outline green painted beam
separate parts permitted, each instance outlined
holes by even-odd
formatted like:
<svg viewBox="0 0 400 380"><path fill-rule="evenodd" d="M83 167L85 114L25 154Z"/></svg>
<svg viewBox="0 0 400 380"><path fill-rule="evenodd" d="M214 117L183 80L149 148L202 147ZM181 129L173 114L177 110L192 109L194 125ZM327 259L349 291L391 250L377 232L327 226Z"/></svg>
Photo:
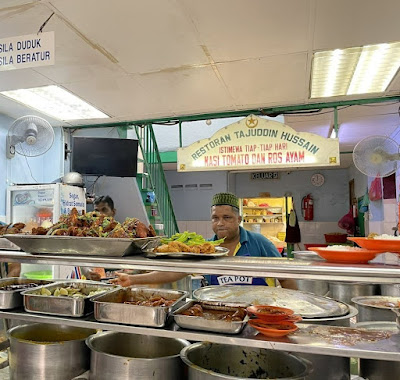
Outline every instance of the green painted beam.
<svg viewBox="0 0 400 380"><path fill-rule="evenodd" d="M119 126L121 127L117 127L118 134L120 139L126 139L127 137L127 127L123 127Z"/></svg>
<svg viewBox="0 0 400 380"><path fill-rule="evenodd" d="M177 152L175 151L169 151L165 152L160 152L159 155L160 153L161 162L164 163L176 163L177 161Z"/></svg>
<svg viewBox="0 0 400 380"><path fill-rule="evenodd" d="M314 103L275 107L261 107L257 109L250 109L238 111L230 111L224 112L182 116L176 117L168 117L157 119L150 119L122 122L75 126L63 126L67 129L97 128L120 127L126 127L131 128L136 125L164 123L169 123L174 122L177 124L180 122L233 117L244 117L250 114L261 115L278 115L286 112L303 111L317 109L322 109L356 105L371 104L389 102L400 102L400 96L392 96L390 97L370 98L349 100L332 102Z"/></svg>

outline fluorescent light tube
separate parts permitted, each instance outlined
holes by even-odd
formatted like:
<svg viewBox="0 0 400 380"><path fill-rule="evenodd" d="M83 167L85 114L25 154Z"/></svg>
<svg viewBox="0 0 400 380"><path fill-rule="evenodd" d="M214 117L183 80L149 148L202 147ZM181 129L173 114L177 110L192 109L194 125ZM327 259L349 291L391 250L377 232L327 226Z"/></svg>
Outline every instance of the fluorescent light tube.
<svg viewBox="0 0 400 380"><path fill-rule="evenodd" d="M367 45L363 47L358 47L318 52L314 53L312 68L311 89L310 97L315 98L358 94L375 93L384 92L387 88L400 67L400 42L371 45Z"/></svg>
<svg viewBox="0 0 400 380"><path fill-rule="evenodd" d="M58 119L66 121L71 120L96 119L110 117L91 105L69 92L60 87L53 85L48 86L26 89L22 89L0 92L2 95L17 101L39 111Z"/></svg>

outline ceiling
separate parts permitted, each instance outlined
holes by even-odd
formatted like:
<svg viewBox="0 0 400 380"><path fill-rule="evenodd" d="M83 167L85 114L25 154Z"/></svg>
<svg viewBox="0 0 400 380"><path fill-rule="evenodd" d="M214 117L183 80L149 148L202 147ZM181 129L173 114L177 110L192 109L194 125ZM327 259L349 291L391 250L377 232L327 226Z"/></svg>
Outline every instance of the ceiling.
<svg viewBox="0 0 400 380"><path fill-rule="evenodd" d="M296 0L147 0L50 0L1 0L0 5L0 38L36 33L47 18L55 12L42 31L55 31L56 65L0 72L0 91L57 84L87 101L110 116L107 122L129 121L215 112L355 99L348 96L309 100L311 59L314 51L386 42L400 41L400 30L398 23L400 4L399 0ZM376 105L347 107L339 110L339 138L341 151L350 151L360 139L375 134L392 135L400 124L399 103L393 102ZM327 137L333 124L333 111L326 108L317 114L285 116L285 122L296 130L312 132ZM28 114L40 114L0 96L0 112L15 118ZM394 79L385 93L365 96L371 98L400 95L400 73ZM102 123L106 120L77 121L66 123L46 117L54 125L84 125Z"/></svg>

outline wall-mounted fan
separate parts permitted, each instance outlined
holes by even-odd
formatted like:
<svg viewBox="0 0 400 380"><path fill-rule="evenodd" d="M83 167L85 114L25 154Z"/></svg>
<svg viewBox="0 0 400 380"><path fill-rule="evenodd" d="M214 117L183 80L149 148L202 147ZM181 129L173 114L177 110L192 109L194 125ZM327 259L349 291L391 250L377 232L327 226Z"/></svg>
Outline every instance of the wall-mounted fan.
<svg viewBox="0 0 400 380"><path fill-rule="evenodd" d="M30 157L38 156L43 154L50 149L54 141L54 131L49 122L42 118L35 116L24 116L15 120L9 129L6 140L7 145L6 150L7 158L13 158L16 153Z"/></svg>
<svg viewBox="0 0 400 380"><path fill-rule="evenodd" d="M398 167L398 161L400 160L399 145L396 141L386 136L381 136L370 136L360 141L355 147L353 151L353 161L358 170L364 174L371 177L386 177L394 173Z"/></svg>

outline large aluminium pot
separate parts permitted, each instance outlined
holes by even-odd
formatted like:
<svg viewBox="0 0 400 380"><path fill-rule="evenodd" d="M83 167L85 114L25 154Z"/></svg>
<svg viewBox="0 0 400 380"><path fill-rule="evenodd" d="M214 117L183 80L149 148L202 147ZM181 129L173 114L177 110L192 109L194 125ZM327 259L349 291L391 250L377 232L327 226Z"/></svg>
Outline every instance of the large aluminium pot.
<svg viewBox="0 0 400 380"><path fill-rule="evenodd" d="M321 280L296 279L296 283L298 290L311 293L322 296L326 296L329 291L329 286L327 281ZM293 251L293 255L294 259L300 260L313 261L325 261L318 254L312 251Z"/></svg>
<svg viewBox="0 0 400 380"><path fill-rule="evenodd" d="M381 295L383 296L387 296L400 297L400 284L380 284Z"/></svg>
<svg viewBox="0 0 400 380"><path fill-rule="evenodd" d="M108 380L112 379L125 380L150 380L148 379L179 380L184 379L184 373L185 367L182 362L179 355L181 350L190 344L186 340L145 335L115 332L110 331L94 335L88 338L86 342L91 351L90 380Z"/></svg>
<svg viewBox="0 0 400 380"><path fill-rule="evenodd" d="M371 359L359 359L359 374L364 378L371 380L377 380L400 379L400 362L396 361L375 360ZM356 327L382 331L388 331L397 332L396 323L392 322L364 322L360 323L357 323Z"/></svg>
<svg viewBox="0 0 400 380"><path fill-rule="evenodd" d="M96 333L96 330L53 324L39 324L33 324L17 326L7 331L10 343L9 362L11 380L69 380L81 374L89 369L89 359L90 353L85 344L85 339L91 335Z"/></svg>
<svg viewBox="0 0 400 380"><path fill-rule="evenodd" d="M329 291L330 297L336 300L344 302L352 305L351 299L355 297L364 296L373 296L379 294L379 284L372 284L356 282L329 282Z"/></svg>
<svg viewBox="0 0 400 380"><path fill-rule="evenodd" d="M236 379L262 379L269 378L277 380L305 380L312 370L311 364L305 360L284 352L264 349L202 342L203 343L196 343L184 348L181 352L181 357L183 361L189 368L189 373L188 380L198 380L227 379L231 380Z"/></svg>
<svg viewBox="0 0 400 380"><path fill-rule="evenodd" d="M350 372L350 358L337 356L323 355L315 354L295 353L297 357L305 359L312 363L313 370L311 374L307 376L306 380L320 380L324 379L329 380L350 380L351 377Z"/></svg>

